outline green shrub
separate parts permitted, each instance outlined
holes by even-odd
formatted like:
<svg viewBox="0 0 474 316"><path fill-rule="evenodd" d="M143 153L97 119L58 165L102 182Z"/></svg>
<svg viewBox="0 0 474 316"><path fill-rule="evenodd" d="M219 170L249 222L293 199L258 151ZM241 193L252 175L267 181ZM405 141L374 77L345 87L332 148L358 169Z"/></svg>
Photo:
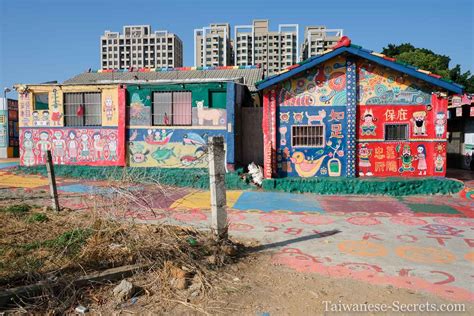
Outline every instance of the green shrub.
<svg viewBox="0 0 474 316"><path fill-rule="evenodd" d="M0 207L0 211L17 215L22 215L30 211L32 207L30 205L23 203L21 204L15 204L7 207L1 208Z"/></svg>
<svg viewBox="0 0 474 316"><path fill-rule="evenodd" d="M40 213L33 213L28 217L27 222L31 223L36 222L45 222L49 220L47 216L47 215Z"/></svg>

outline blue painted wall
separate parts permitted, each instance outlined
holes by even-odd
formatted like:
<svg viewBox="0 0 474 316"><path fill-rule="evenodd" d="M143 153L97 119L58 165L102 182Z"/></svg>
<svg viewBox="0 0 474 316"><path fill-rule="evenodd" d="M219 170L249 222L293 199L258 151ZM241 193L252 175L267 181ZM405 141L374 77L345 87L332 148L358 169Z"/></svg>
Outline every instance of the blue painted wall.
<svg viewBox="0 0 474 316"><path fill-rule="evenodd" d="M276 120L277 140L277 176L282 177L293 177L348 176L347 164L348 148L348 120L347 105L348 99L353 99L347 93L346 58L338 57L326 62L295 77L282 82L277 89L277 116ZM323 145L319 147L301 146L293 146L292 139L292 129L296 126L312 126L314 125L322 126L324 130L324 138Z"/></svg>

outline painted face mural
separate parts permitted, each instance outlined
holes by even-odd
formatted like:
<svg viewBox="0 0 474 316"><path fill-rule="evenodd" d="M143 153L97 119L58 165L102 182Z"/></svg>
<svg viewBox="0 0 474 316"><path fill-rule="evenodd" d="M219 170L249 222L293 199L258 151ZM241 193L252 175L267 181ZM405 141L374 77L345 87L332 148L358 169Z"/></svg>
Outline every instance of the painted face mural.
<svg viewBox="0 0 474 316"><path fill-rule="evenodd" d="M426 111L418 111L413 113L413 119L412 117L413 127L413 135L418 136L426 136L426 115L427 115Z"/></svg>

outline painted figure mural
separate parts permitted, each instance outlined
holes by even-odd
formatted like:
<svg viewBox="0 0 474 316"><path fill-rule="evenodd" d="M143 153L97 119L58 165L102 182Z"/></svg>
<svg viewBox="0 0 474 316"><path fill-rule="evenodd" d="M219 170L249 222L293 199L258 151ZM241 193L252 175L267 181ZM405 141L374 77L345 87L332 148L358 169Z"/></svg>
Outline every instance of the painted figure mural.
<svg viewBox="0 0 474 316"><path fill-rule="evenodd" d="M377 120L374 117L372 109L366 109L364 112L362 119L361 117L362 124L360 125L361 131L361 135L376 135L375 131L376 127L375 123L373 123Z"/></svg>
<svg viewBox="0 0 474 316"><path fill-rule="evenodd" d="M416 159L418 162L417 170L419 171L418 175L426 175L427 168L426 155L426 148L424 144L420 144L417 146L417 150Z"/></svg>
<svg viewBox="0 0 474 316"><path fill-rule="evenodd" d="M97 163L100 165L106 165L113 161L117 161L117 130L113 129L103 129L99 130L91 129L65 129L52 128L50 129L22 129L20 134L22 146L21 149L21 164L28 166L41 164L45 164L47 150L51 150L53 158L55 164L82 164Z"/></svg>
<svg viewBox="0 0 474 316"><path fill-rule="evenodd" d="M112 98L111 96L107 96L105 100L105 102L103 110L107 121L112 121L115 109Z"/></svg>
<svg viewBox="0 0 474 316"><path fill-rule="evenodd" d="M437 112L436 115L435 125L436 135L437 138L442 138L445 133L446 129L447 120L446 119L446 114L443 112Z"/></svg>
<svg viewBox="0 0 474 316"><path fill-rule="evenodd" d="M372 150L367 147L367 144L360 144L360 147L358 152L359 162L358 167L359 165L359 176L373 176L372 170L371 172L372 166L370 160L370 158L372 154Z"/></svg>

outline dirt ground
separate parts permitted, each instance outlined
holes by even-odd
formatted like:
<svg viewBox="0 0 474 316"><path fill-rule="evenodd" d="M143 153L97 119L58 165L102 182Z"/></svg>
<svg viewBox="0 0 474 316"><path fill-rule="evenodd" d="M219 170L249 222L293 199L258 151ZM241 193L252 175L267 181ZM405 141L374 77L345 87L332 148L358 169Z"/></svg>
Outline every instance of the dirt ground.
<svg viewBox="0 0 474 316"><path fill-rule="evenodd" d="M326 304L336 303L353 304L386 304L390 306L401 306L405 304L435 304L439 305L453 303L433 296L414 292L409 290L371 285L347 279L338 279L312 274L305 274L292 271L286 267L270 264L272 253L266 252L247 255L234 264L227 266L215 276L212 282L212 289L204 300L200 298L194 299L189 295L189 291L183 291L174 299L166 299L165 304L157 304L156 300L144 294L135 300L120 304L110 303L100 306L96 304L91 306L91 311L98 314L113 313L124 315L145 314L202 315L200 314L219 315L313 315L325 313ZM459 315L472 315L474 311L474 304L465 304L465 312L455 314ZM134 277L134 283L149 282L149 277L143 275ZM102 295L110 295L113 286L102 287ZM376 313L357 313L362 315ZM438 313L424 313L429 315Z"/></svg>
<svg viewBox="0 0 474 316"><path fill-rule="evenodd" d="M325 312L325 301L329 301L333 303L362 304L391 304L396 301L406 304L446 304L451 302L432 296L413 292L409 290L371 285L348 279L337 279L314 274L305 274L293 271L285 267L271 264L271 253L263 253L251 257L235 265L228 267L228 273L240 279L229 288L222 287L216 300L224 300L235 310L230 314L245 315L309 315L320 314ZM472 315L474 311L474 304L465 304L466 314Z"/></svg>

